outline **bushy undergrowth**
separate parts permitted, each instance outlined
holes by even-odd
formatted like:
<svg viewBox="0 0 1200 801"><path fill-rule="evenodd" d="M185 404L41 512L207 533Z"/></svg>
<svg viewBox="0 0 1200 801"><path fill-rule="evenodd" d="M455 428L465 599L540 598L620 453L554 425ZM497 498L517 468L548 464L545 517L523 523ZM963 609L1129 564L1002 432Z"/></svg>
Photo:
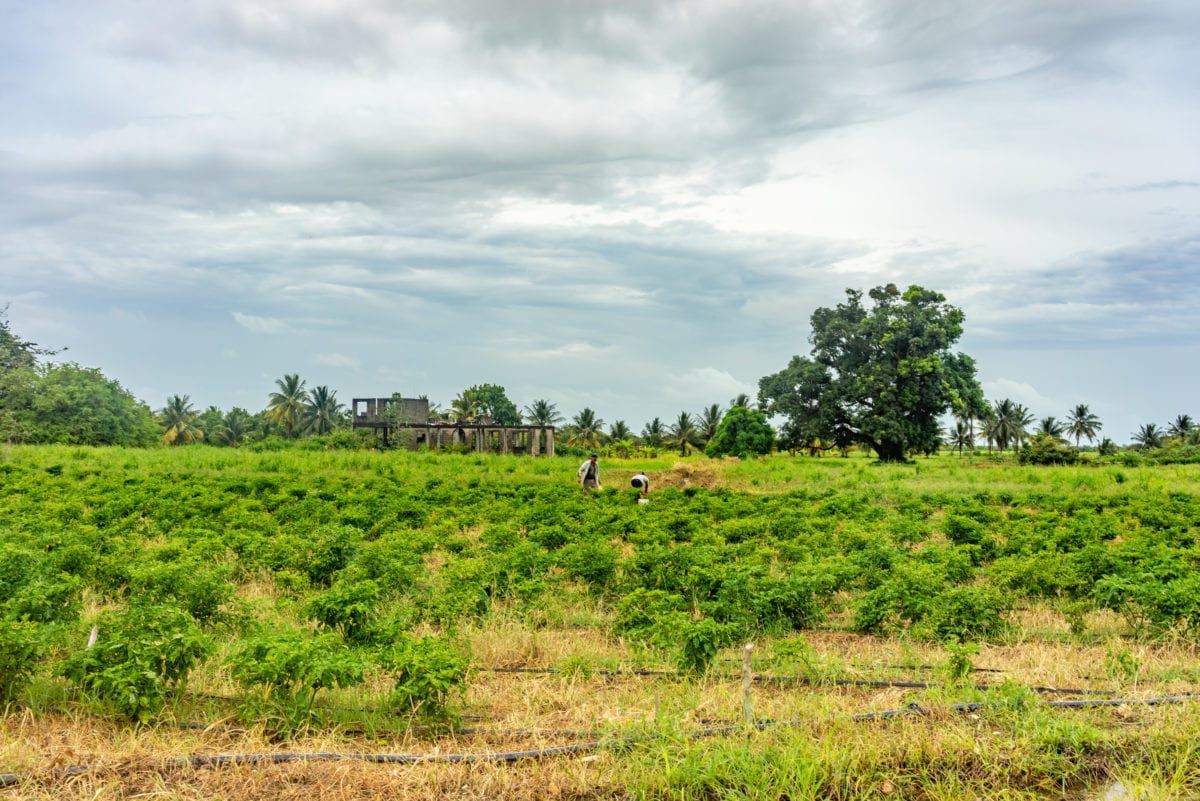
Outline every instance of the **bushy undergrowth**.
<svg viewBox="0 0 1200 801"><path fill-rule="evenodd" d="M656 490L644 506L616 488L585 496L573 482L574 460L443 454L305 451L267 446L244 452L198 448L155 451L22 448L6 450L0 498L0 659L13 666L3 693L16 698L32 675L57 673L135 719L151 719L172 688L212 656L213 640L234 637L222 658L244 694L243 712L291 731L319 722L316 695L388 673L395 681L393 706L426 717L446 716L466 677L466 661L448 636L497 608L540 622L567 598L587 597L611 616L609 632L699 672L709 668L720 649L748 638L783 635L832 622L864 632L905 632L954 644L1005 636L1011 609L1046 599L1070 609L1110 608L1141 634L1200 633L1200 501L1195 467L1004 467L949 458L883 467L860 459L775 459L725 464L724 476L746 490L685 483ZM77 648L93 621L81 618L84 596L106 605L94 648ZM248 603L265 586L273 596Z"/></svg>

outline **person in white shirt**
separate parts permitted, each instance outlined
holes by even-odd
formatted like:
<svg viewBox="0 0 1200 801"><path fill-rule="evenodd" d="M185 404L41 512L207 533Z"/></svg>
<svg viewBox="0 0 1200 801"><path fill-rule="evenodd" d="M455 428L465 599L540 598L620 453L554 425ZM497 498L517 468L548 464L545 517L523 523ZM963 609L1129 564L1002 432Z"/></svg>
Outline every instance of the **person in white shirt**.
<svg viewBox="0 0 1200 801"><path fill-rule="evenodd" d="M587 461L583 462L577 471L578 479L584 491L597 490L601 489L600 478L600 474L597 460L599 455L592 453Z"/></svg>

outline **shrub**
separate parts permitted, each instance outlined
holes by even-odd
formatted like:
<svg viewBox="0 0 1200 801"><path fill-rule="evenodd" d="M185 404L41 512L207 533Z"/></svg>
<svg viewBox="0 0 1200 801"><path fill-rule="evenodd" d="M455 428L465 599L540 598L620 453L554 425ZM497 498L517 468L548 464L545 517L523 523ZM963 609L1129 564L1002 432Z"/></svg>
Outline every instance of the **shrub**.
<svg viewBox="0 0 1200 801"><path fill-rule="evenodd" d="M188 674L211 650L211 642L199 629L191 615L179 608L165 605L134 605L126 609L106 614L97 622L98 638L93 647L73 654L62 663L60 672L80 688L113 705L131 720L145 723L162 707L167 690L185 682Z"/></svg>
<svg viewBox="0 0 1200 801"><path fill-rule="evenodd" d="M924 624L936 639L962 642L982 638L995 637L1007 629L1001 614L1004 608L1003 600L998 592L989 587L953 587L936 596L925 619Z"/></svg>
<svg viewBox="0 0 1200 801"><path fill-rule="evenodd" d="M1044 434L1037 434L1017 452L1017 462L1023 465L1060 465L1077 464L1081 458L1078 449L1058 443L1054 438Z"/></svg>
<svg viewBox="0 0 1200 801"><path fill-rule="evenodd" d="M340 637L330 634L306 635L295 632L271 632L249 637L227 660L233 679L246 690L261 689L261 695L250 695L242 701L240 711L245 722L253 723L265 720L271 728L290 734L324 723L324 713L313 706L317 692L322 689L351 686L362 681L363 661L349 651Z"/></svg>
<svg viewBox="0 0 1200 801"><path fill-rule="evenodd" d="M27 684L36 671L45 651L45 645L40 627L34 623L0 620L0 708L4 703L14 700Z"/></svg>
<svg viewBox="0 0 1200 801"><path fill-rule="evenodd" d="M381 596L380 586L373 580L364 580L351 583L339 582L329 589L312 597L305 606L305 614L329 628L337 630L347 641L360 642L367 638L370 624Z"/></svg>
<svg viewBox="0 0 1200 801"><path fill-rule="evenodd" d="M675 630L689 621L686 601L681 595L664 591L637 588L619 602L616 618L613 625L614 632L620 635L628 635L633 639L653 644L659 647L666 647L676 641Z"/></svg>
<svg viewBox="0 0 1200 801"><path fill-rule="evenodd" d="M430 720L455 721L459 717L451 705L452 700L461 693L467 676L468 661L455 641L445 636L412 637L404 636L381 651L379 662L394 675L395 686L391 696L391 705L408 714Z"/></svg>
<svg viewBox="0 0 1200 801"><path fill-rule="evenodd" d="M690 621L680 627L681 650L679 660L680 667L684 670L696 673L704 673L719 653L720 648L732 643L740 630L736 625L719 623L711 619L705 619Z"/></svg>

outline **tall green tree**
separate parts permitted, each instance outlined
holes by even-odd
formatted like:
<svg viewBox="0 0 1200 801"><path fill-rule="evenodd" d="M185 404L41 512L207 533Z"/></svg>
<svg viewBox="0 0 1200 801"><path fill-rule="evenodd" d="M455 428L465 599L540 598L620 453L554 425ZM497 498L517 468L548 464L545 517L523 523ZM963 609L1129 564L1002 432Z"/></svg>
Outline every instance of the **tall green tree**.
<svg viewBox="0 0 1200 801"><path fill-rule="evenodd" d="M1065 443L1066 427L1053 416L1048 416L1040 419L1034 434L1048 437L1056 443Z"/></svg>
<svg viewBox="0 0 1200 801"><path fill-rule="evenodd" d="M740 393L730 400L729 405L731 409L739 406L747 408L753 408L753 402L749 395L745 393Z"/></svg>
<svg viewBox="0 0 1200 801"><path fill-rule="evenodd" d="M1196 426L1189 414L1181 414L1168 424L1167 432L1167 436L1180 440L1182 442L1186 440L1190 432L1194 430Z"/></svg>
<svg viewBox="0 0 1200 801"><path fill-rule="evenodd" d="M622 441L630 438L633 435L625 421L621 420L617 420L610 426L609 433L610 439L614 441Z"/></svg>
<svg viewBox="0 0 1200 801"><path fill-rule="evenodd" d="M74 363L40 365L35 369L37 380L27 407L20 413L25 416L22 424L29 442L95 445L147 446L158 440L158 427L149 408L121 386L119 382L106 376L97 368L86 368Z"/></svg>
<svg viewBox="0 0 1200 801"><path fill-rule="evenodd" d="M604 421L596 416L595 412L586 406L575 416L571 422L567 439L568 444L589 448L598 448L604 438L603 426Z"/></svg>
<svg viewBox="0 0 1200 801"><path fill-rule="evenodd" d="M522 417L516 406L507 396L503 386L491 384L474 385L466 391L472 394L479 408L479 414L489 417L494 424L503 426L520 425L522 421Z"/></svg>
<svg viewBox="0 0 1200 801"><path fill-rule="evenodd" d="M654 417L651 421L647 422L644 426L640 436L643 442L647 447L656 448L661 447L664 442L666 434L666 429L660 418Z"/></svg>
<svg viewBox="0 0 1200 801"><path fill-rule="evenodd" d="M984 420L988 412L988 405L978 382L975 361L968 355L961 353L954 353L944 357L947 381L952 390L951 409L956 419L962 422L968 430L969 446L973 454L975 443L975 424Z"/></svg>
<svg viewBox="0 0 1200 801"><path fill-rule="evenodd" d="M902 292L892 284L871 289L872 309L863 307L861 291L847 290L847 300L835 308L818 308L811 316L811 358L796 356L783 372L762 378L759 385L759 406L769 414L787 416L794 430L811 426L813 435L823 440L836 440L839 427L855 441L870 446L882 461L903 461L910 450L925 451L936 446L940 435L939 419L960 392L952 382L963 377L947 367L951 347L962 334L963 314L939 293L914 285Z"/></svg>
<svg viewBox="0 0 1200 801"><path fill-rule="evenodd" d="M451 401L450 411L453 419L459 422L475 422L483 412L479 397L473 388L468 388Z"/></svg>
<svg viewBox="0 0 1200 801"><path fill-rule="evenodd" d="M1074 437L1078 449L1081 439L1086 437L1090 443L1095 439L1102 426L1099 419L1086 404L1078 404L1069 412L1068 419L1067 433Z"/></svg>
<svg viewBox="0 0 1200 801"><path fill-rule="evenodd" d="M196 415L197 424L202 431L206 442L211 442L214 436L222 425L225 415L216 405L210 405L202 412L198 412Z"/></svg>
<svg viewBox="0 0 1200 801"><path fill-rule="evenodd" d="M162 443L168 445L184 445L194 443L204 438L204 432L200 426L197 412L192 406L189 395L180 395L176 394L168 398L167 403L159 414L159 419L164 428Z"/></svg>
<svg viewBox="0 0 1200 801"><path fill-rule="evenodd" d="M245 442L250 436L253 430L253 420L251 416L246 410L239 407L233 407L224 417L221 424L212 436L205 437L212 443L236 448Z"/></svg>
<svg viewBox="0 0 1200 801"><path fill-rule="evenodd" d="M681 456L685 456L689 449L697 446L699 439L699 432L695 426L695 422L688 412L682 411L676 421L669 428L669 443L679 448Z"/></svg>
<svg viewBox="0 0 1200 801"><path fill-rule="evenodd" d="M1035 420L1033 413L1022 404L1016 404L1014 411L1014 416L1016 436L1016 445L1019 447L1025 445L1029 440L1031 432L1031 428Z"/></svg>
<svg viewBox="0 0 1200 801"><path fill-rule="evenodd" d="M524 411L526 419L530 425L534 425L547 427L560 425L566 419L559 412L555 404L546 399L536 399L530 405L526 406Z"/></svg>
<svg viewBox="0 0 1200 801"><path fill-rule="evenodd" d="M288 438L294 437L301 420L305 406L309 399L308 393L305 389L306 382L300 379L298 374L285 374L282 378L276 380L277 390L269 395L268 410L271 419L283 425Z"/></svg>
<svg viewBox="0 0 1200 801"><path fill-rule="evenodd" d="M967 423L962 419L956 419L954 427L948 433L948 444L953 448L957 449L961 458L963 447L973 448L974 440L973 433Z"/></svg>
<svg viewBox="0 0 1200 801"><path fill-rule="evenodd" d="M1001 451L1007 450L1010 444L1015 445L1019 440L1019 432L1021 425L1021 416L1020 405L1010 399L1006 398L999 401L994 402L987 423L987 429L985 433L990 442L994 442Z"/></svg>
<svg viewBox="0 0 1200 801"><path fill-rule="evenodd" d="M19 442L36 438L35 421L31 408L37 395L36 387L41 377L37 370L39 356L52 354L30 341L21 338L13 332L7 319L7 305L0 307L0 437L9 442Z"/></svg>
<svg viewBox="0 0 1200 801"><path fill-rule="evenodd" d="M335 391L331 391L325 384L313 388L304 404L301 423L303 431L320 435L331 432L340 424L345 405L337 400Z"/></svg>
<svg viewBox="0 0 1200 801"><path fill-rule="evenodd" d="M725 413L718 404L714 403L702 410L696 417L699 441L700 446L706 445L715 435Z"/></svg>
<svg viewBox="0 0 1200 801"><path fill-rule="evenodd" d="M1144 449L1162 448L1163 444L1163 432L1155 423L1143 424L1132 437L1132 441Z"/></svg>
<svg viewBox="0 0 1200 801"><path fill-rule="evenodd" d="M774 443L774 433L762 412L738 405L732 408L724 415L714 435L705 446L705 454L711 457L730 455L742 457L771 453Z"/></svg>

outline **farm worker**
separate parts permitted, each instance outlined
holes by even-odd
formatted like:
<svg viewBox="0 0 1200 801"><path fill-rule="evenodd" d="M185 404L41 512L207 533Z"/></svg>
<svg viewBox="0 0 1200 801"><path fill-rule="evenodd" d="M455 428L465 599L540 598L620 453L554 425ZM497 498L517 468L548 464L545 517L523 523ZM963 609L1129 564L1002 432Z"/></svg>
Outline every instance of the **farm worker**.
<svg viewBox="0 0 1200 801"><path fill-rule="evenodd" d="M641 497L645 499L648 495L649 489L649 478L642 472L640 471L631 478L631 485L635 488L639 489Z"/></svg>
<svg viewBox="0 0 1200 801"><path fill-rule="evenodd" d="M598 490L601 488L600 481L600 475L597 461L598 457L597 453L592 453L587 461L582 463L577 472L579 482L585 491L590 490Z"/></svg>

